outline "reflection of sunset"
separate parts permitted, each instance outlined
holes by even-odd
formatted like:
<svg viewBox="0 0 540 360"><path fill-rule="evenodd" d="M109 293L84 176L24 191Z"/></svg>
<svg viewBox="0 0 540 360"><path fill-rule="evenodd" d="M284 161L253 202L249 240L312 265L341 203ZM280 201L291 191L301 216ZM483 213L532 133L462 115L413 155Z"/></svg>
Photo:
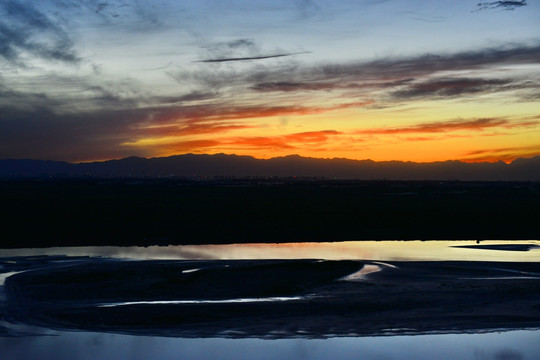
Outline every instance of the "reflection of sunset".
<svg viewBox="0 0 540 360"><path fill-rule="evenodd" d="M354 260L413 261L467 260L502 261L538 261L538 250L532 250L528 252L520 252L479 250L453 247L460 245L472 245L473 241L353 241L349 242L315 243L254 244L208 245L178 247L179 250L186 249L194 250L199 249L206 254L218 259L315 259L338 260L352 259ZM482 241L482 245L510 243L514 244L517 242L493 241ZM540 246L540 241L528 241L527 244L535 244ZM170 255L174 254L174 247L170 247L172 251Z"/></svg>
<svg viewBox="0 0 540 360"><path fill-rule="evenodd" d="M12 256L49 255L90 256L100 256L139 259L166 259L205 260L220 259L224 260L261 259L313 259L336 260L413 261L508 261L537 262L540 250L540 241L536 240L524 241L508 241L486 240L481 242L481 246L498 245L517 245L522 244L530 247L530 251L511 251L462 248L458 247L476 245L475 241L438 241L361 241L306 243L266 243L211 245L151 246L143 248L139 247L72 247L57 248L0 250L0 256L5 257Z"/></svg>

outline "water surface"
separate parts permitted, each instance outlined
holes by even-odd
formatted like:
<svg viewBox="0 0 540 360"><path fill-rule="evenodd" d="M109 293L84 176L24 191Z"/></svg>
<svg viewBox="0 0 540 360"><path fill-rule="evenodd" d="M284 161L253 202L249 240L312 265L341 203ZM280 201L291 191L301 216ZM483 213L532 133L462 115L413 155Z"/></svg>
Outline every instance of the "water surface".
<svg viewBox="0 0 540 360"><path fill-rule="evenodd" d="M516 241L491 240L480 242L481 247L476 247L476 241L469 241L359 241L337 242L307 243L266 243L215 245L190 245L135 247L62 247L27 249L0 249L0 257L50 255L85 256L98 256L118 258L145 259L183 259L187 260L206 259L219 259L223 260L242 259L302 259L311 258L316 259L341 260L420 261L519 261L535 262L540 261L540 240ZM526 246L528 251L504 251L505 246L518 244ZM502 251L496 249L497 244L501 246Z"/></svg>
<svg viewBox="0 0 540 360"><path fill-rule="evenodd" d="M259 359L263 360L284 359L361 359L365 360L402 359L431 360L435 359L458 360L474 359L483 360L537 360L540 353L540 331L519 330L515 331L475 334L458 334L376 337L350 337L323 339L288 339L276 340L254 339L223 339L219 338L193 339L121 335L101 333L49 331L48 335L13 338L9 337L0 337L0 346L3 358L18 360L43 358L44 354L53 356L57 360L124 360L170 359L195 360Z"/></svg>
<svg viewBox="0 0 540 360"><path fill-rule="evenodd" d="M59 360L102 359L231 359L369 359L492 359L523 360L540 358L540 329L504 330L481 333L458 333L364 337L333 337L322 339L312 339L302 338L273 340L260 338L185 338L126 335L102 332L74 331L61 331L9 322L9 316L3 315L0 326L4 330L0 335L1 358L18 360L54 357ZM482 241L480 248L472 241L369 241L322 243L255 244L146 247L86 247L0 250L0 257L26 257L46 255L106 257L121 259L180 259L187 260L210 259L318 259L339 260L346 259L380 261L490 261L513 262L540 262L540 241ZM0 281L20 270L12 266L23 263L22 259L4 259L4 266L0 268ZM366 276L388 263L375 263L357 276ZM514 244L521 244L520 251L511 251ZM65 264L69 258L51 259ZM0 309L6 297L0 292ZM190 273L200 270L195 268L186 270Z"/></svg>

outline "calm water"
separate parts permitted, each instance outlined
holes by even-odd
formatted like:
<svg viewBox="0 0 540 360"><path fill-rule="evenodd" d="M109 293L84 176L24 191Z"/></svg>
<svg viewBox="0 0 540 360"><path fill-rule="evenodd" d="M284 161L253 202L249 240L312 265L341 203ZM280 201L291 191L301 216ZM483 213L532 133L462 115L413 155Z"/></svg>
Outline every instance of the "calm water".
<svg viewBox="0 0 540 360"><path fill-rule="evenodd" d="M191 339L137 336L82 332L49 332L49 336L32 336L13 338L0 336L0 346L2 359L20 360L53 358L57 360L84 360L161 359L204 359L208 360L219 359L251 360L256 359L362 359L366 360L399 359L432 359L463 360L467 359L520 360L537 360L540 355L540 331L520 330L516 331L475 334L454 334L382 337L359 337L349 338L269 340L259 339Z"/></svg>
<svg viewBox="0 0 540 360"><path fill-rule="evenodd" d="M285 339L281 340L205 338L201 339L122 335L96 332L68 331L59 331L10 323L2 320L0 325L8 330L0 338L0 358L14 360L52 358L60 360L98 359L312 359L470 359L519 360L540 358L540 333L538 329L469 334L439 334L407 336L357 337L344 337L324 339ZM329 243L217 245L152 247L145 248L129 247L91 247L0 250L0 257L44 255L93 256L140 259L289 259L310 258L333 259L358 259L389 261L424 260L540 261L540 241L507 242L503 241L483 241L481 245L514 244L536 245L528 251L508 251L452 247L462 245L474 245L474 241L408 241L363 241L359 242ZM7 270L0 267L0 278L8 276ZM0 291L0 303L6 299Z"/></svg>
<svg viewBox="0 0 540 360"><path fill-rule="evenodd" d="M308 258L334 260L350 259L392 261L439 261L443 260L454 261L524 261L535 262L540 261L540 240L516 241L493 241L482 241L480 245L497 245L520 244L536 246L529 251L509 251L463 248L455 246L464 246L476 245L475 241L359 241L314 243L256 244L205 245L131 247L77 247L34 249L0 249L0 257L46 255L89 256L98 256L118 258L147 259L184 259L188 260L205 259L302 259Z"/></svg>

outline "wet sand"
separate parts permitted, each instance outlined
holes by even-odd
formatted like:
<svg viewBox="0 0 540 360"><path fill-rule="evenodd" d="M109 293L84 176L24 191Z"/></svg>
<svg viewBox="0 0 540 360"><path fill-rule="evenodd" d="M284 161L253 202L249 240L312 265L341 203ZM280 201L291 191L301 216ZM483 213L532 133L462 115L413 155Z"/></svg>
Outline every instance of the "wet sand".
<svg viewBox="0 0 540 360"><path fill-rule="evenodd" d="M396 262L293 260L149 261L127 261L96 259L81 259L76 262L39 265L41 269L23 272L7 278L5 285L7 301L3 316L11 321L58 329L89 330L119 333L191 337L261 337L266 338L315 337L470 332L540 327L540 263L482 262ZM236 301L243 299L264 299L281 298L277 301ZM163 301L178 301L174 304L167 304Z"/></svg>

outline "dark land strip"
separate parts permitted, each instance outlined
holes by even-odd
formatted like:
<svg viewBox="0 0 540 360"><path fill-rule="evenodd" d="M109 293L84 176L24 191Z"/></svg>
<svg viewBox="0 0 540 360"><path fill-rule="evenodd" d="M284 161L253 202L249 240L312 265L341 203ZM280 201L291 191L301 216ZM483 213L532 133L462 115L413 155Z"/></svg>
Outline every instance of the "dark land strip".
<svg viewBox="0 0 540 360"><path fill-rule="evenodd" d="M530 182L389 181L357 181L309 179L218 179L203 181L175 179L8 179L0 180L0 203L3 210L1 248L102 245L137 246L189 244L312 242L362 240L425 240L540 239L540 183Z"/></svg>

